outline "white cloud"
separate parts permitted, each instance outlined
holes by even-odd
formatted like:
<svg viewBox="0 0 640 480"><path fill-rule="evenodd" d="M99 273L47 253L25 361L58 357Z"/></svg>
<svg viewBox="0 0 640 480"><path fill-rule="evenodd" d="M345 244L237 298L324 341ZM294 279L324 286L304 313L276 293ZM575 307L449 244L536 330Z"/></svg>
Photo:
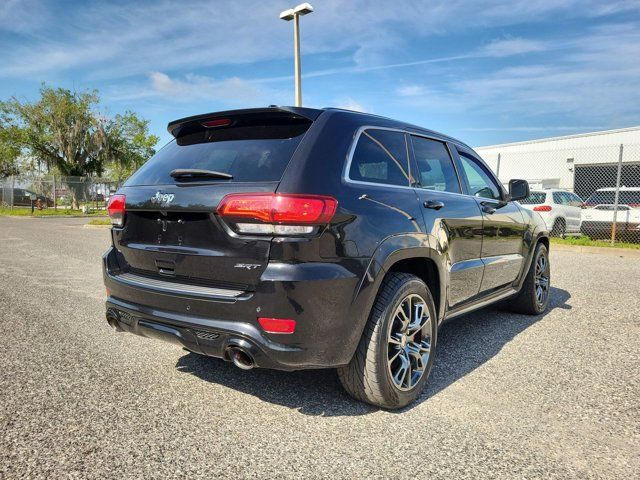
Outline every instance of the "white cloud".
<svg viewBox="0 0 640 480"><path fill-rule="evenodd" d="M336 102L337 108L367 113L372 113L372 110L370 108L366 107L361 103L357 101L350 97L346 97Z"/></svg>
<svg viewBox="0 0 640 480"><path fill-rule="evenodd" d="M425 94L425 87L421 85L412 85L407 85L397 88L397 95L404 97L408 97L421 96Z"/></svg>
<svg viewBox="0 0 640 480"><path fill-rule="evenodd" d="M408 107L448 113L480 113L513 120L519 123L524 119L558 118L573 119L597 125L636 123L640 101L640 90L637 86L640 78L640 30L627 24L614 26L600 27L587 31L578 38L565 38L553 46L559 50L552 61L539 58L537 63L491 69L468 71L469 66L461 64L447 65L440 74L452 80L432 84L409 84L399 87L396 91L397 99Z"/></svg>
<svg viewBox="0 0 640 480"><path fill-rule="evenodd" d="M229 105L263 104L284 103L283 99L289 95L281 90L269 89L238 77L231 77L220 80L200 75L188 74L181 78L173 78L162 72L153 72L149 76L152 91L155 95L180 101L203 100L214 100ZM141 95L147 95L148 90L142 90Z"/></svg>
<svg viewBox="0 0 640 480"><path fill-rule="evenodd" d="M253 1L184 0L177 9L173 0L144 1L121 4L91 1L62 9L44 0L5 0L0 9L0 30L18 31L26 36L3 51L3 65L0 76L29 76L44 80L70 69L79 69L90 78L123 78L155 71L195 70L207 67L287 59L292 56L291 25L277 19L279 8L273 2ZM599 0L516 0L506 3L501 0L474 2L443 0L400 0L385 2L324 0L312 15L301 22L304 54L339 52L352 56L353 66L363 69L389 64L388 60L401 51L407 51L408 34L424 38L440 35L464 25L467 30L516 24L555 14L580 17L634 9L634 2L627 0L611 0L604 9ZM513 38L486 47L496 55L505 55L512 51L532 51L536 46L529 41Z"/></svg>
<svg viewBox="0 0 640 480"><path fill-rule="evenodd" d="M491 57L506 57L510 56L543 51L547 50L549 47L548 43L534 40L516 37L509 37L507 38L495 40L480 49L479 53Z"/></svg>

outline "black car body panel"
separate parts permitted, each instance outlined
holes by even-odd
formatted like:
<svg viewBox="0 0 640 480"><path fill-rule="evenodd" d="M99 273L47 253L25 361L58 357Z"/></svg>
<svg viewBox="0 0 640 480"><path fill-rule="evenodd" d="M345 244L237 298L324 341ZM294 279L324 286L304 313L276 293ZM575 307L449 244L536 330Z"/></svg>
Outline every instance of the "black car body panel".
<svg viewBox="0 0 640 480"><path fill-rule="evenodd" d="M352 358L385 274L401 266L429 275L440 322L519 292L538 241L548 242L543 221L514 202L482 161L466 144L435 132L382 117L334 109L317 110L285 107L224 112L196 116L170 123L168 129L175 135L201 135L201 124L229 120L227 128L232 129L236 118L254 123L264 116L266 122L296 122L297 143L287 162L281 163L281 176L263 181L240 181L211 178L161 184L138 181L146 174L136 174L117 192L126 196L125 226L112 228L113 245L103 257L109 323L119 329L149 337L169 339L202 354L226 358L229 346L238 345L250 352L257 366L287 370L345 365ZM334 218L308 235L272 236L241 234L216 212L224 196L243 192L330 196L338 202ZM419 142L432 142L450 156L459 192L421 188L416 150ZM360 138L370 151L392 137L393 156L406 168L406 184L384 184L366 180L368 176L390 175L389 167L373 162L352 167L354 155L367 157L358 150ZM463 162L472 162L494 181L497 199L474 197ZM286 335L265 332L259 324L258 317L296 319L296 332ZM225 134L235 139L231 130Z"/></svg>

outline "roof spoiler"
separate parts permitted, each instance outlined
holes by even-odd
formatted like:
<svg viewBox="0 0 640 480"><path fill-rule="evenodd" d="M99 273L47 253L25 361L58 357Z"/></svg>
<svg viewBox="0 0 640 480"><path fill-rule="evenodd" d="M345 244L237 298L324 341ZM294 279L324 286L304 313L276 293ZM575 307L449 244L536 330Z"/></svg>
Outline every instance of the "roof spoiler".
<svg viewBox="0 0 640 480"><path fill-rule="evenodd" d="M279 114L288 114L294 117L305 118L311 121L316 120L323 110L302 107L272 106L265 108L246 109L223 111L187 117L170 122L167 127L168 132L176 138L180 135L180 132L185 125L201 122L205 120L212 120L218 118L231 117L239 115L258 115L263 114L267 115L276 113Z"/></svg>

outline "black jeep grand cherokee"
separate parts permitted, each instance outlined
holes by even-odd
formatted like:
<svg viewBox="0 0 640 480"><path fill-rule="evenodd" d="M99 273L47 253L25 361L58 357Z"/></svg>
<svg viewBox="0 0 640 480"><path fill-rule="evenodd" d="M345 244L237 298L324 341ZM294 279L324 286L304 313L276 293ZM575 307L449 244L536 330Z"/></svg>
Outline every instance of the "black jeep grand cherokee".
<svg viewBox="0 0 640 480"><path fill-rule="evenodd" d="M346 390L357 399L387 408L399 408L413 401L424 388L434 360L439 325L446 320L509 297L508 305L520 312L539 315L547 306L549 287L548 233L542 220L513 201L529 195L526 181L511 180L508 193L472 149L452 138L425 129L377 116L334 109L274 107L199 115L170 123L167 128L175 138L132 176L109 202L113 245L103 257L108 323L118 330L176 342L191 351L229 360L242 369L262 367L286 370L335 367Z"/></svg>

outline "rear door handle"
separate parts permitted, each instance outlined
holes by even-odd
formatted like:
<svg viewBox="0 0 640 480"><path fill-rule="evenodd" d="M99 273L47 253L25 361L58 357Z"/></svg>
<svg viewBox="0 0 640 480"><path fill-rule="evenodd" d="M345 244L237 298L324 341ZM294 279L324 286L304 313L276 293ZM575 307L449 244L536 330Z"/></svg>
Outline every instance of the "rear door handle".
<svg viewBox="0 0 640 480"><path fill-rule="evenodd" d="M423 203L423 207L430 209L438 210L444 207L444 203L440 201L428 200Z"/></svg>

